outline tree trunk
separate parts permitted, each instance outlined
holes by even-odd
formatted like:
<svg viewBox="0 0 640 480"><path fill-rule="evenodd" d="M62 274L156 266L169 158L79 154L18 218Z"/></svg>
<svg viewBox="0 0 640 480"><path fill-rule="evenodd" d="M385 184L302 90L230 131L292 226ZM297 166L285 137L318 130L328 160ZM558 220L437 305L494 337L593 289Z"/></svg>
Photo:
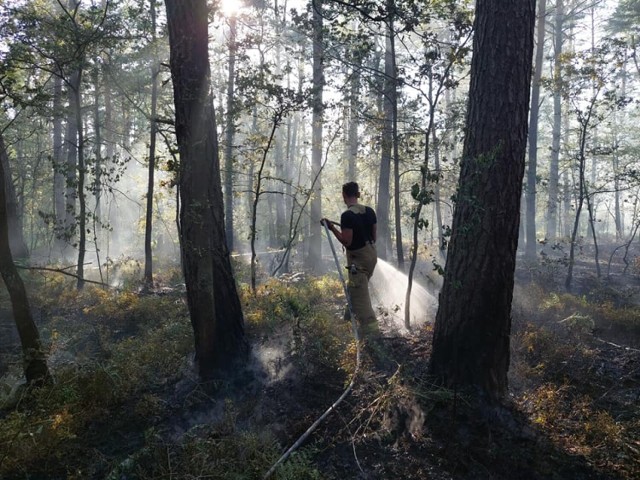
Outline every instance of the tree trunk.
<svg viewBox="0 0 640 480"><path fill-rule="evenodd" d="M595 209L592 200L592 198L587 189L587 185L585 185L585 196L589 218L590 230L591 230L594 247L594 259L596 268L596 272L597 278L601 278L601 271L599 255L599 247L597 239L596 224Z"/></svg>
<svg viewBox="0 0 640 480"><path fill-rule="evenodd" d="M53 152L52 163L54 175L54 229L56 236L56 242L61 251L63 242L59 242L64 238L63 234L66 216L65 209L65 162L63 158L63 147L62 124L63 109L62 102L62 78L59 76L55 76L54 81L53 106Z"/></svg>
<svg viewBox="0 0 640 480"><path fill-rule="evenodd" d="M527 174L526 203L526 228L525 257L530 261L535 260L537 255L536 214L537 172L538 128L540 100L541 80L542 75L546 17L546 0L538 0L537 29L537 42L531 100L529 127L529 160Z"/></svg>
<svg viewBox="0 0 640 480"><path fill-rule="evenodd" d="M75 108L77 131L77 139L78 143L77 148L77 195L79 208L78 215L78 230L79 234L78 243L78 255L76 275L77 275L77 289L82 289L84 285L84 262L86 251L86 235L87 231L86 224L86 199L84 191L85 190L86 168L84 154L84 134L82 121L81 94L80 88L81 84L82 70L78 71L77 87L74 91L76 110Z"/></svg>
<svg viewBox="0 0 640 480"><path fill-rule="evenodd" d="M307 258L307 267L315 269L321 265L322 253L322 237L321 226L319 222L322 217L322 181L321 176L323 145L322 141L324 108L323 101L324 76L323 19L322 12L323 0L314 0L313 5L313 76L312 83L313 87L312 136L312 164L311 179L317 178L310 210L310 228L309 251Z"/></svg>
<svg viewBox="0 0 640 480"><path fill-rule="evenodd" d="M100 116L100 99L102 96L100 85L100 70L96 68L94 78L94 118L95 154L93 188L95 206L92 218L93 241L95 250L97 265L102 280L102 269L100 259L100 249L98 237L98 233L101 228L101 215L102 171L103 166L102 147L102 124Z"/></svg>
<svg viewBox="0 0 640 480"><path fill-rule="evenodd" d="M390 183L393 142L393 104L392 99L395 86L393 80L393 55L391 41L392 34L390 29L387 33L385 53L384 86L382 95L383 111L383 125L381 135L381 158L378 188L377 217L377 247L378 255L381 259L386 260L391 246L391 236L389 223L390 217Z"/></svg>
<svg viewBox="0 0 640 480"><path fill-rule="evenodd" d="M4 143L3 138L0 134L0 159L4 172L4 190L6 214L6 219L8 226L9 243L13 257L25 260L28 256L28 249L24 238L22 218L19 211L18 201L15 188L13 183L8 155Z"/></svg>
<svg viewBox="0 0 640 480"><path fill-rule="evenodd" d="M235 108L235 67L237 46L236 41L236 31L237 21L235 16L229 17L229 37L228 48L229 52L228 73L226 107L227 111L226 122L225 167L225 187L224 191L225 195L225 231L229 250L233 251L234 247L233 194L233 173L234 169L233 162L233 146L235 135L235 119L236 115Z"/></svg>
<svg viewBox="0 0 640 480"><path fill-rule="evenodd" d="M475 387L492 399L498 399L506 393L512 301L522 185L524 170L532 64L535 0L477 0L465 141L451 239L434 332L431 372L449 386Z"/></svg>
<svg viewBox="0 0 640 480"><path fill-rule="evenodd" d="M614 144L613 159L614 191L614 213L616 233L616 240L622 240L624 235L624 217L622 213L620 198L620 179L619 143L620 125L625 123L620 120L616 114L613 126L613 140ZM627 91L627 58L625 58L621 71L622 82L620 94L622 98L626 97ZM623 111L622 113L622 120L626 119Z"/></svg>
<svg viewBox="0 0 640 480"><path fill-rule="evenodd" d="M77 113L80 107L77 103L78 98L75 93L80 87L80 72L74 72L69 80L68 87L69 108L67 118L66 136L65 140L67 155L65 172L66 176L65 191L65 218L64 223L63 236L67 242L70 242L74 236L76 228L76 210L77 190L78 134Z"/></svg>
<svg viewBox="0 0 640 480"><path fill-rule="evenodd" d="M388 10L392 13L388 21L389 39L389 44L391 52L391 78L386 77L391 83L392 88L389 88L390 100L392 111L392 130L393 152L394 178L394 216L396 243L397 266L400 271L404 271L404 258L402 240L402 220L400 200L400 173L399 169L400 165L398 129L397 80L397 72L395 46L395 40L394 13L395 5L394 0L388 0Z"/></svg>
<svg viewBox="0 0 640 480"><path fill-rule="evenodd" d="M49 382L51 378L47 367L45 355L31 311L24 284L14 264L10 246L6 188L8 176L4 169L4 160L0 164L0 272L10 296L14 317L22 346L25 376L28 383L41 384ZM0 133L0 148L4 153L4 143Z"/></svg>
<svg viewBox="0 0 640 480"><path fill-rule="evenodd" d="M586 172L586 150L587 136L593 112L596 99L595 93L592 98L586 114L580 121L578 163L578 197L576 209L576 213L571 238L568 269L567 276L565 280L565 289L570 290L572 285L573 273L575 258L575 249L581 213L585 200L587 201L587 205L589 217L592 227L596 258L596 264L598 277L600 277L600 270L597 245L595 233L593 229L593 213L587 189Z"/></svg>
<svg viewBox="0 0 640 480"><path fill-rule="evenodd" d="M254 197L253 193L255 188L255 160L254 156L250 156L249 163L249 171L247 177L246 197L247 205L247 211L252 212ZM255 138L257 138L259 132L258 127L258 119L257 102L253 105L252 114L252 120L251 135Z"/></svg>
<svg viewBox="0 0 640 480"><path fill-rule="evenodd" d="M153 288L153 262L152 239L153 217L154 191L156 160L157 118L158 77L160 70L160 66L156 51L156 15L155 0L151 0L150 7L152 37L153 63L151 71L152 91L151 90L150 134L148 169L148 181L146 199L145 232L145 256L144 283L146 288Z"/></svg>
<svg viewBox="0 0 640 480"><path fill-rule="evenodd" d="M563 202L564 208L563 223L563 234L567 239L571 237L572 225L572 220L573 216L572 212L573 206L572 192L574 191L574 186L568 171L570 169L564 169L563 176Z"/></svg>
<svg viewBox="0 0 640 480"><path fill-rule="evenodd" d="M194 330L196 358L202 379L212 378L219 369L232 367L235 359L244 356L248 348L245 338L243 317L225 236L224 214L214 108L210 88L210 74L208 50L208 8L205 0L165 0L170 44L170 61L174 93L176 135L180 156L180 230L183 267L191 322Z"/></svg>
<svg viewBox="0 0 640 480"><path fill-rule="evenodd" d="M288 182L285 153L286 145L285 129L279 128L276 132L274 140L275 175L276 179L272 180L273 186L272 190L277 193L272 194L275 211L275 240L272 246L275 249L281 249L286 243L288 221L286 217L285 200L284 190L285 186ZM275 73L280 85L283 71L282 64L282 32L284 31L285 19L281 17L277 0L274 3L275 29L276 38L275 55L276 60Z"/></svg>
<svg viewBox="0 0 640 480"><path fill-rule="evenodd" d="M441 208L440 187L442 172L440 164L440 149L439 142L436 135L436 129L432 127L431 134L431 141L433 150L434 164L434 173L438 179L435 183L434 188L434 203L433 207L435 211L436 224L438 239L438 248L442 253L446 248L446 244L444 236L442 214Z"/></svg>
<svg viewBox="0 0 640 480"><path fill-rule="evenodd" d="M360 82L362 62L362 54L354 49L352 51L353 67L349 84L349 104L348 109L349 115L347 139L347 177L348 181L356 181L357 177L357 158L359 145L358 136L359 120Z"/></svg>
<svg viewBox="0 0 640 480"><path fill-rule="evenodd" d="M96 68L94 78L94 130L95 140L94 185L93 189L95 205L94 227L100 221L101 215L101 191L103 162L102 149L103 144L102 133L102 122L100 116L100 100L102 96L100 81L100 72ZM94 228L94 240L97 234ZM98 250L98 246L96 243L96 250Z"/></svg>
<svg viewBox="0 0 640 480"><path fill-rule="evenodd" d="M251 274L250 279L252 292L256 292L257 262L256 242L257 236L257 210L260 198L263 193L262 188L262 183L264 179L264 171L268 154L274 141L274 139L282 118L282 114L278 111L273 118L271 131L266 145L263 151L263 155L258 170L255 181L255 190L253 193L253 199L251 211L250 236L251 258Z"/></svg>
<svg viewBox="0 0 640 480"><path fill-rule="evenodd" d="M565 17L564 10L564 0L557 0L554 27L555 28L554 47L553 100L554 100L553 117L552 143L549 176L549 193L547 211L547 237L551 242L555 241L557 235L559 192L558 186L559 182L559 159L561 139L562 109L562 66L563 34L562 30Z"/></svg>

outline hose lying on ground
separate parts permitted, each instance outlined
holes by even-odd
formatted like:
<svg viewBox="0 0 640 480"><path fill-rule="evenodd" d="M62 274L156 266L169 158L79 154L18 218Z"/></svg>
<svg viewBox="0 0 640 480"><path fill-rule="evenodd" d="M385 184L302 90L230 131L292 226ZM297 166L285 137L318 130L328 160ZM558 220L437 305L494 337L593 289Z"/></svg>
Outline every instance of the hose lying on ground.
<svg viewBox="0 0 640 480"><path fill-rule="evenodd" d="M339 275L341 281L344 289L351 320L353 333L356 341L356 365L349 384L342 394L297 440L272 466L263 477L263 480L268 479L275 471L308 437L320 424L344 399L349 394L353 387L360 368L361 359L360 342L350 297L346 284L327 224L324 221L323 224L333 255Z"/></svg>

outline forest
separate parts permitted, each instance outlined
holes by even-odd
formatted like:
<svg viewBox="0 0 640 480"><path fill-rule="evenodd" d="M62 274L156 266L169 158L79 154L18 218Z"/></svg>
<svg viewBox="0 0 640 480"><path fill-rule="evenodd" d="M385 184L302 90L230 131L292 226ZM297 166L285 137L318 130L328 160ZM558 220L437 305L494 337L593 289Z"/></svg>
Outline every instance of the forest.
<svg viewBox="0 0 640 480"><path fill-rule="evenodd" d="M0 0L0 479L38 479L247 479L628 480L640 478L640 230L640 69L640 0ZM353 206L342 185L357 181L360 203L375 210L375 270L366 280L377 331L365 332L353 303L358 288L344 211Z"/></svg>

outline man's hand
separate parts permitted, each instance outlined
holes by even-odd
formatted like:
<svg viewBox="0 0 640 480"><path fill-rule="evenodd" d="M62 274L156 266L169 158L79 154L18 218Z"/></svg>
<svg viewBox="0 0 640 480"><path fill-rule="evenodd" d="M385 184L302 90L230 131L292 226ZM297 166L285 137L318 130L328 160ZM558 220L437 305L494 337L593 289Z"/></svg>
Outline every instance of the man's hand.
<svg viewBox="0 0 640 480"><path fill-rule="evenodd" d="M334 225L338 225L334 222L330 220L327 218L323 218L319 221L322 226L326 226L325 225L329 227L329 229L333 230Z"/></svg>

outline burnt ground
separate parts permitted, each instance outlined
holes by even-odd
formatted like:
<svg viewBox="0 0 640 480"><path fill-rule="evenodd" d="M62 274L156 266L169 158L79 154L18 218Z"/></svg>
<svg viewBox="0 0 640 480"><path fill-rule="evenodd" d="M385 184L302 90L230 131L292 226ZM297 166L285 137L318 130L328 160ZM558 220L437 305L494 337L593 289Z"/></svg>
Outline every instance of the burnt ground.
<svg viewBox="0 0 640 480"><path fill-rule="evenodd" d="M554 288L561 292L566 272L563 268L564 251L548 256L534 268L525 264L518 271L514 307L512 367L510 374L510 396L499 406L476 401L473 395L439 389L427 375L432 330L429 324L404 337L387 331L376 345L365 345L363 368L352 394L309 440L318 452L317 459L320 471L328 478L396 479L627 479L640 477L640 316L632 312L630 322L618 324L599 310L590 313L588 303L624 309L637 307L640 296L640 278L631 267L623 274L624 262L603 263L601 271L609 273L597 279L589 249L583 248L577 258L571 295L579 300L575 309L540 312L537 295L546 295ZM333 375L299 386L304 396L289 398L301 411L302 425L291 424L280 439L286 446L304 430L318 411L304 400L325 394L326 406L340 393ZM565 314L583 312L592 322L585 330L566 327ZM287 398L288 386L282 391L276 386L269 391L273 398ZM540 333L547 345L529 345L531 335ZM548 392L564 392L550 400ZM600 426L594 419L611 419ZM296 410L280 404L280 411Z"/></svg>
<svg viewBox="0 0 640 480"><path fill-rule="evenodd" d="M640 478L640 320L633 308L640 303L640 278L632 271L622 275L620 262L608 278L596 278L586 252L579 259L572 295L563 293L562 254L535 266L522 265L518 270L513 312L512 356L509 397L498 406L479 401L474 394L439 388L427 374L432 332L429 323L404 336L386 327L381 338L363 345L362 362L351 393L306 440L298 453L315 467L316 474L293 478L360 479L626 479ZM179 370L139 387L134 395L94 409L78 434L63 439L36 464L7 471L0 478L115 478L119 480L161 478L260 478L278 455L254 467L248 464L243 474L197 475L181 473L178 455L188 454L190 464L205 454L192 448L215 449L225 439L243 432L258 432L274 439L276 452L289 447L343 392L355 367L353 344L344 352L313 330L307 330L299 323L284 330L250 331L254 363L208 385L199 382L188 359ZM102 357L105 362L113 355L95 330L82 343L87 356ZM586 329L564 321L572 315L589 318ZM338 319L343 301L338 297L326 300ZM338 323L326 327L348 337L348 326ZM2 411L0 419L11 418L13 406ZM128 336L123 329L117 337Z"/></svg>

